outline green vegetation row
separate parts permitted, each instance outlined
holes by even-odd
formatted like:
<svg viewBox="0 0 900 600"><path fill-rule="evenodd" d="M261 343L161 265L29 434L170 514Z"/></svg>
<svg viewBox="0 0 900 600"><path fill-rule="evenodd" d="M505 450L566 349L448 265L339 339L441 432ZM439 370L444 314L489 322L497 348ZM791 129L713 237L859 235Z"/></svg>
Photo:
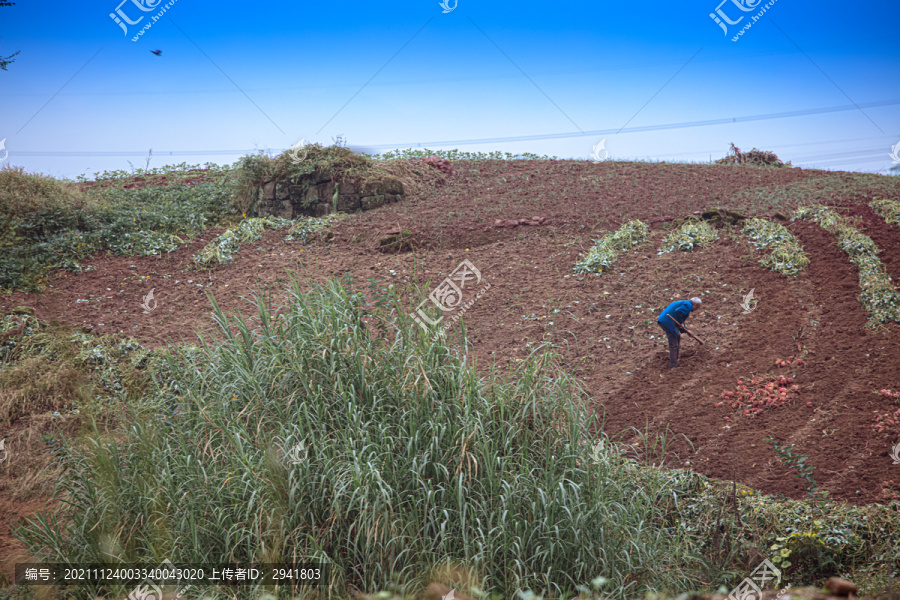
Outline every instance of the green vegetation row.
<svg viewBox="0 0 900 600"><path fill-rule="evenodd" d="M870 207L878 214L884 218L887 223L900 227L900 199L894 198L881 198L875 197L870 203Z"/></svg>
<svg viewBox="0 0 900 600"><path fill-rule="evenodd" d="M271 216L260 218L248 218L243 220L236 226L228 229L208 244L193 258L194 262L193 268L200 269L207 269L219 264L227 264L231 261L241 244L259 239L265 229L276 229L290 227L285 237L285 241L308 241L312 234L329 226L343 215L337 213L333 213L319 218L301 216L294 220Z"/></svg>
<svg viewBox="0 0 900 600"><path fill-rule="evenodd" d="M348 598L350 588L411 594L422 591L437 566L451 561L477 574L478 597L509 598L526 589L555 598L585 590L588 582L601 582L604 598L628 598L734 586L774 548L792 562L784 576L794 584L817 583L831 573L897 575L900 570L900 517L894 507L780 502L744 489L739 496L731 488L686 470L665 470L627 458L603 436L590 435L583 393L547 353L536 353L507 378L492 373L480 379L462 353L419 331L387 289L390 306L368 302L349 279L303 292L295 281L289 289L291 304L275 311L266 297L258 297L256 314L249 320L227 316L213 303L224 344L174 347L146 362L152 382L140 398L130 398L116 427L96 430L83 444L62 444L58 457L65 469L56 490L64 512L33 517L16 532L34 555L49 562L80 563L214 563L308 559L333 564L328 597ZM123 597L129 590L84 587L73 592L81 597ZM666 451L647 437L641 449L650 458ZM242 599L259 591L242 588Z"/></svg>
<svg viewBox="0 0 900 600"><path fill-rule="evenodd" d="M869 316L868 326L872 327L900 320L900 294L894 286L891 278L877 254L881 251L870 237L862 233L851 225L851 221L827 206L803 206L797 209L794 219L813 220L823 228L836 236L838 248L849 255L851 262L856 265L859 271L859 280L862 291L858 298Z"/></svg>
<svg viewBox="0 0 900 600"><path fill-rule="evenodd" d="M782 224L759 218L748 219L743 229L743 233L753 239L754 247L765 249L773 249L769 255L760 259L760 265L787 275L795 275L804 269L809 263L809 259L805 254L799 241Z"/></svg>
<svg viewBox="0 0 900 600"><path fill-rule="evenodd" d="M625 224L616 231L605 235L595 242L594 246L575 264L573 271L578 274L587 273L601 274L606 269L616 262L620 253L630 249L646 240L650 234L650 227L638 219Z"/></svg>
<svg viewBox="0 0 900 600"><path fill-rule="evenodd" d="M661 254L676 251L692 251L696 248L701 247L718 239L718 235L712 225L695 215L689 215L679 229L666 236L658 253Z"/></svg>

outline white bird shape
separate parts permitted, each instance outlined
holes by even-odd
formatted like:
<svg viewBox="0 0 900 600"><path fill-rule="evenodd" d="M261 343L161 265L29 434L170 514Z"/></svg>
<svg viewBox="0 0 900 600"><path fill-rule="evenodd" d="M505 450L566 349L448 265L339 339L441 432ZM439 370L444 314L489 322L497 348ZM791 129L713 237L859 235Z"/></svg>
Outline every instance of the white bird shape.
<svg viewBox="0 0 900 600"><path fill-rule="evenodd" d="M743 298L743 301L741 305L744 310L744 315L752 311L750 307L750 303L754 298L754 293L755 287Z"/></svg>
<svg viewBox="0 0 900 600"><path fill-rule="evenodd" d="M591 158L596 161L600 161L604 159L608 153L606 152L605 147L606 138L603 138L600 142L592 147ZM600 155L601 151L605 154L602 158Z"/></svg>
<svg viewBox="0 0 900 600"><path fill-rule="evenodd" d="M893 163L900 163L900 142L892 146L892 151L889 155L891 158Z"/></svg>
<svg viewBox="0 0 900 600"><path fill-rule="evenodd" d="M144 310L144 314L148 314L156 308L157 304L154 298L154 292L155 288L152 288L148 294L143 297L143 302L141 306ZM153 302L153 306L151 308L150 304L151 300Z"/></svg>

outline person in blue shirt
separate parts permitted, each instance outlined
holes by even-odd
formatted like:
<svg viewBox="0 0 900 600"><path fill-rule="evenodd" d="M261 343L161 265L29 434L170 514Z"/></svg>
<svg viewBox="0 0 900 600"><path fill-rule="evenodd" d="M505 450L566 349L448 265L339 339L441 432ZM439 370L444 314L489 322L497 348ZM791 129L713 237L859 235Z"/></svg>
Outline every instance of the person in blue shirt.
<svg viewBox="0 0 900 600"><path fill-rule="evenodd" d="M673 368L677 367L680 344L681 331L679 325L683 325L686 319L691 312L699 308L702 303L701 299L696 297L688 301L677 301L673 302L666 307L659 316L657 322L664 330L668 339L669 353L669 367ZM678 323L673 322L669 316L675 319Z"/></svg>

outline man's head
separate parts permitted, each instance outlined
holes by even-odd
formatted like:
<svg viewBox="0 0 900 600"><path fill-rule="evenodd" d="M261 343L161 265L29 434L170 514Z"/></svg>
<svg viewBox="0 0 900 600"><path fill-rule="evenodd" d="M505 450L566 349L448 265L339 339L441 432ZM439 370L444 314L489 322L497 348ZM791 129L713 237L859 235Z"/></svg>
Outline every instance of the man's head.
<svg viewBox="0 0 900 600"><path fill-rule="evenodd" d="M690 300L692 304L693 308L693 310L695 310L699 309L702 303L701 299L697 297L695 297Z"/></svg>

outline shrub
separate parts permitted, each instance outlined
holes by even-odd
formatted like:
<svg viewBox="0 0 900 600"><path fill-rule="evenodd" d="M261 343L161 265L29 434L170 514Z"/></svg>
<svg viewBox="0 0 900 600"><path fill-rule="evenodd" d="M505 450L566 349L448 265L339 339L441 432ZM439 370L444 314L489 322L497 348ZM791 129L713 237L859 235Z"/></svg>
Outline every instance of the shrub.
<svg viewBox="0 0 900 600"><path fill-rule="evenodd" d="M716 164L724 164L745 165L771 167L781 168L786 167L791 167L791 163L784 163L774 153L760 150L754 148L748 152L743 152L732 143L729 155L715 161Z"/></svg>

